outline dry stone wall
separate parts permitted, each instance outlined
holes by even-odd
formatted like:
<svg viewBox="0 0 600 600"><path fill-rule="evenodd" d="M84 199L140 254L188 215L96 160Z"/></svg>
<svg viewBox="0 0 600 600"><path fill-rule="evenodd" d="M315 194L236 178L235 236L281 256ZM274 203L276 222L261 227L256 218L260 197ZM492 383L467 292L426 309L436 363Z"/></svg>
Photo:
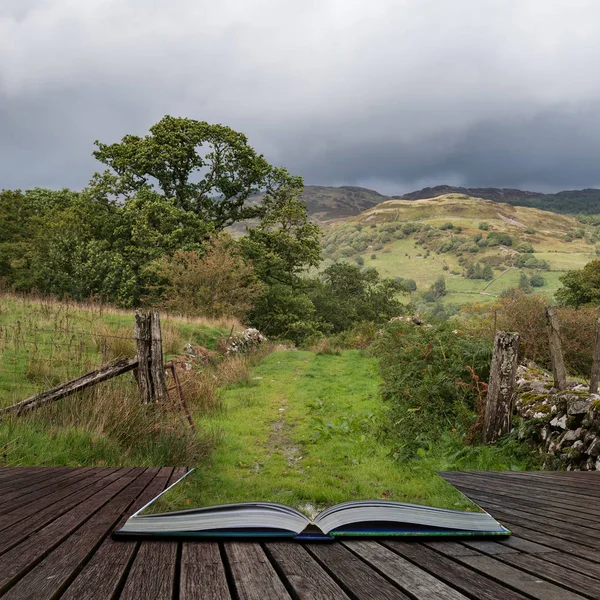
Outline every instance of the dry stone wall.
<svg viewBox="0 0 600 600"><path fill-rule="evenodd" d="M552 468L562 467L568 470L600 470L600 394L589 394L587 386L575 381L567 381L567 390L560 391L554 388L552 376L530 363L518 367L517 376L516 396L514 406L516 414L522 418L519 428L519 436L526 439L547 456L547 467Z"/></svg>

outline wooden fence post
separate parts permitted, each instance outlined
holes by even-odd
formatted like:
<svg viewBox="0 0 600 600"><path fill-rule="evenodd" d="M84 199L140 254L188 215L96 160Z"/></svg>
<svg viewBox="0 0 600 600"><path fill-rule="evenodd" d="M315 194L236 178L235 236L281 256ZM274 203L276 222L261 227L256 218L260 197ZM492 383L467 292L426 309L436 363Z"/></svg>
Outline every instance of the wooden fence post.
<svg viewBox="0 0 600 600"><path fill-rule="evenodd" d="M564 364L561 346L559 321L554 307L547 306L546 309L546 321L551 359L554 383L554 387L560 390L566 389L566 372Z"/></svg>
<svg viewBox="0 0 600 600"><path fill-rule="evenodd" d="M483 438L484 443L493 442L510 431L512 405L518 360L520 338L518 333L496 332L485 411Z"/></svg>
<svg viewBox="0 0 600 600"><path fill-rule="evenodd" d="M151 362L150 367L155 401L159 402L163 402L167 400L166 382L163 353L162 348L162 338L160 320L160 316L158 312L152 312L150 315L151 337Z"/></svg>
<svg viewBox="0 0 600 600"><path fill-rule="evenodd" d="M590 378L589 392L595 394L598 392L598 386L600 378L600 318L598 318L596 326L596 334Z"/></svg>
<svg viewBox="0 0 600 600"><path fill-rule="evenodd" d="M159 402L164 401L167 397L163 360L161 331L159 314L155 312L151 313L147 312L135 311L135 332L138 366L136 377L141 397L142 403Z"/></svg>

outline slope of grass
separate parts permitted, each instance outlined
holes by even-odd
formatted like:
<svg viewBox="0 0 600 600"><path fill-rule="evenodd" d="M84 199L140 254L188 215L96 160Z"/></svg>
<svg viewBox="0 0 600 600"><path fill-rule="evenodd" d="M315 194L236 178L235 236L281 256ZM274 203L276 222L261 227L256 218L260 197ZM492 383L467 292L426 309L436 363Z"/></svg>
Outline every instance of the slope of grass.
<svg viewBox="0 0 600 600"><path fill-rule="evenodd" d="M450 194L439 198L415 201L395 200L380 203L375 208L325 229L324 246L327 258L362 262L365 267L374 267L385 277L399 277L416 280L418 291L426 291L437 278L444 275L448 292L443 301L447 303L463 304L476 300L484 302L499 296L503 290L518 285L519 269L500 276L507 267L514 263L518 254L514 250L521 242L533 245L535 258L547 261L550 270L543 272L547 285L535 291L551 296L560 286L557 279L568 270L581 268L596 256L594 242L599 234L595 228L583 225L571 217L531 208L510 205L454 194ZM447 240L473 241L477 235L485 237L492 232L509 234L513 240L512 248L494 246L475 248L476 252L438 251L440 243ZM464 262L480 262L486 260L503 261L494 271L494 276L500 278L483 291L486 281L466 279ZM436 236L430 240L417 233L405 235L391 231L388 241L376 243L379 234L394 226L400 227L407 222L434 229ZM359 243L361 239L373 239L366 246ZM478 226L487 222L488 229L482 231ZM535 269L524 269L528 275L534 274ZM452 229L446 229L447 222L452 224ZM351 247L358 248L353 256ZM571 241L566 240L567 233L571 235ZM421 237L426 243L418 242Z"/></svg>
<svg viewBox="0 0 600 600"><path fill-rule="evenodd" d="M0 296L0 406L5 406L85 373L115 358L135 356L134 323L133 311L123 311L102 305L65 303L46 299L26 298L5 294ZM233 325L240 325L233 320L188 319L165 315L162 319L163 347L166 358L183 353L184 346L188 343L212 348L218 338L227 335Z"/></svg>
<svg viewBox="0 0 600 600"><path fill-rule="evenodd" d="M473 508L470 503L435 474L438 468L515 468L510 453L500 448L465 448L449 431L436 449L424 449L419 459L400 464L390 454L390 444L378 435L385 411L379 396L380 378L375 360L354 350L335 355L322 355L304 351L281 351L272 353L252 373L248 384L225 389L223 413L207 415L203 420L204 427L219 431L222 440L207 464L200 465L196 473L175 489L154 511L244 501L275 501L294 506L312 515L327 506L352 499L381 498L456 508Z"/></svg>

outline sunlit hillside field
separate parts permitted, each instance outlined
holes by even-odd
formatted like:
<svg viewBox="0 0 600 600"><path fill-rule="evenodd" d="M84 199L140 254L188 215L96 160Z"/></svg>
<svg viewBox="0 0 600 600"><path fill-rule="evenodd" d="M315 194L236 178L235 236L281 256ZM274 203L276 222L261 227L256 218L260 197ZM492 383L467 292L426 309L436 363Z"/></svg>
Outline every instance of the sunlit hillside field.
<svg viewBox="0 0 600 600"><path fill-rule="evenodd" d="M583 225L572 217L525 207L520 207L454 194L434 199L413 201L395 200L384 202L356 217L330 224L324 231L323 247L326 261L345 260L376 268L383 277L414 279L419 292L425 291L441 276L445 277L447 293L443 302L462 304L475 301L483 302L497 298L503 290L518 286L521 272L531 275L540 272L545 284L534 291L552 297L560 285L559 278L568 270L581 268L596 257L596 247L600 234L595 227ZM467 279L466 272L469 262L485 265L487 261L493 268L493 280ZM490 235L507 234L511 239L511 245L478 245L477 238L485 239ZM519 255L547 263L547 268L531 268L518 264ZM523 252L529 243L533 252Z"/></svg>

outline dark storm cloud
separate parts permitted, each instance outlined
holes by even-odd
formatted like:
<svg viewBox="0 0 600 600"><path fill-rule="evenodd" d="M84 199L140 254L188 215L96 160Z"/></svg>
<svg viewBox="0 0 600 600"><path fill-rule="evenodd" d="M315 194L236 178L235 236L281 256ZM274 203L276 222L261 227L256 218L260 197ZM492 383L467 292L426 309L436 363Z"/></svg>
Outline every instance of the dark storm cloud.
<svg viewBox="0 0 600 600"><path fill-rule="evenodd" d="M600 81L596 77L600 55L600 4L593 0L337 0L225 0L220 3L191 0L2 0L0 7L0 187L83 186L98 166L91 157L94 139L110 142L129 132L142 134L165 113L224 123L249 135L250 142L274 162L304 176L307 183L368 185L389 193L442 182L476 186L517 186L547 190L600 185L600 121Z"/></svg>

